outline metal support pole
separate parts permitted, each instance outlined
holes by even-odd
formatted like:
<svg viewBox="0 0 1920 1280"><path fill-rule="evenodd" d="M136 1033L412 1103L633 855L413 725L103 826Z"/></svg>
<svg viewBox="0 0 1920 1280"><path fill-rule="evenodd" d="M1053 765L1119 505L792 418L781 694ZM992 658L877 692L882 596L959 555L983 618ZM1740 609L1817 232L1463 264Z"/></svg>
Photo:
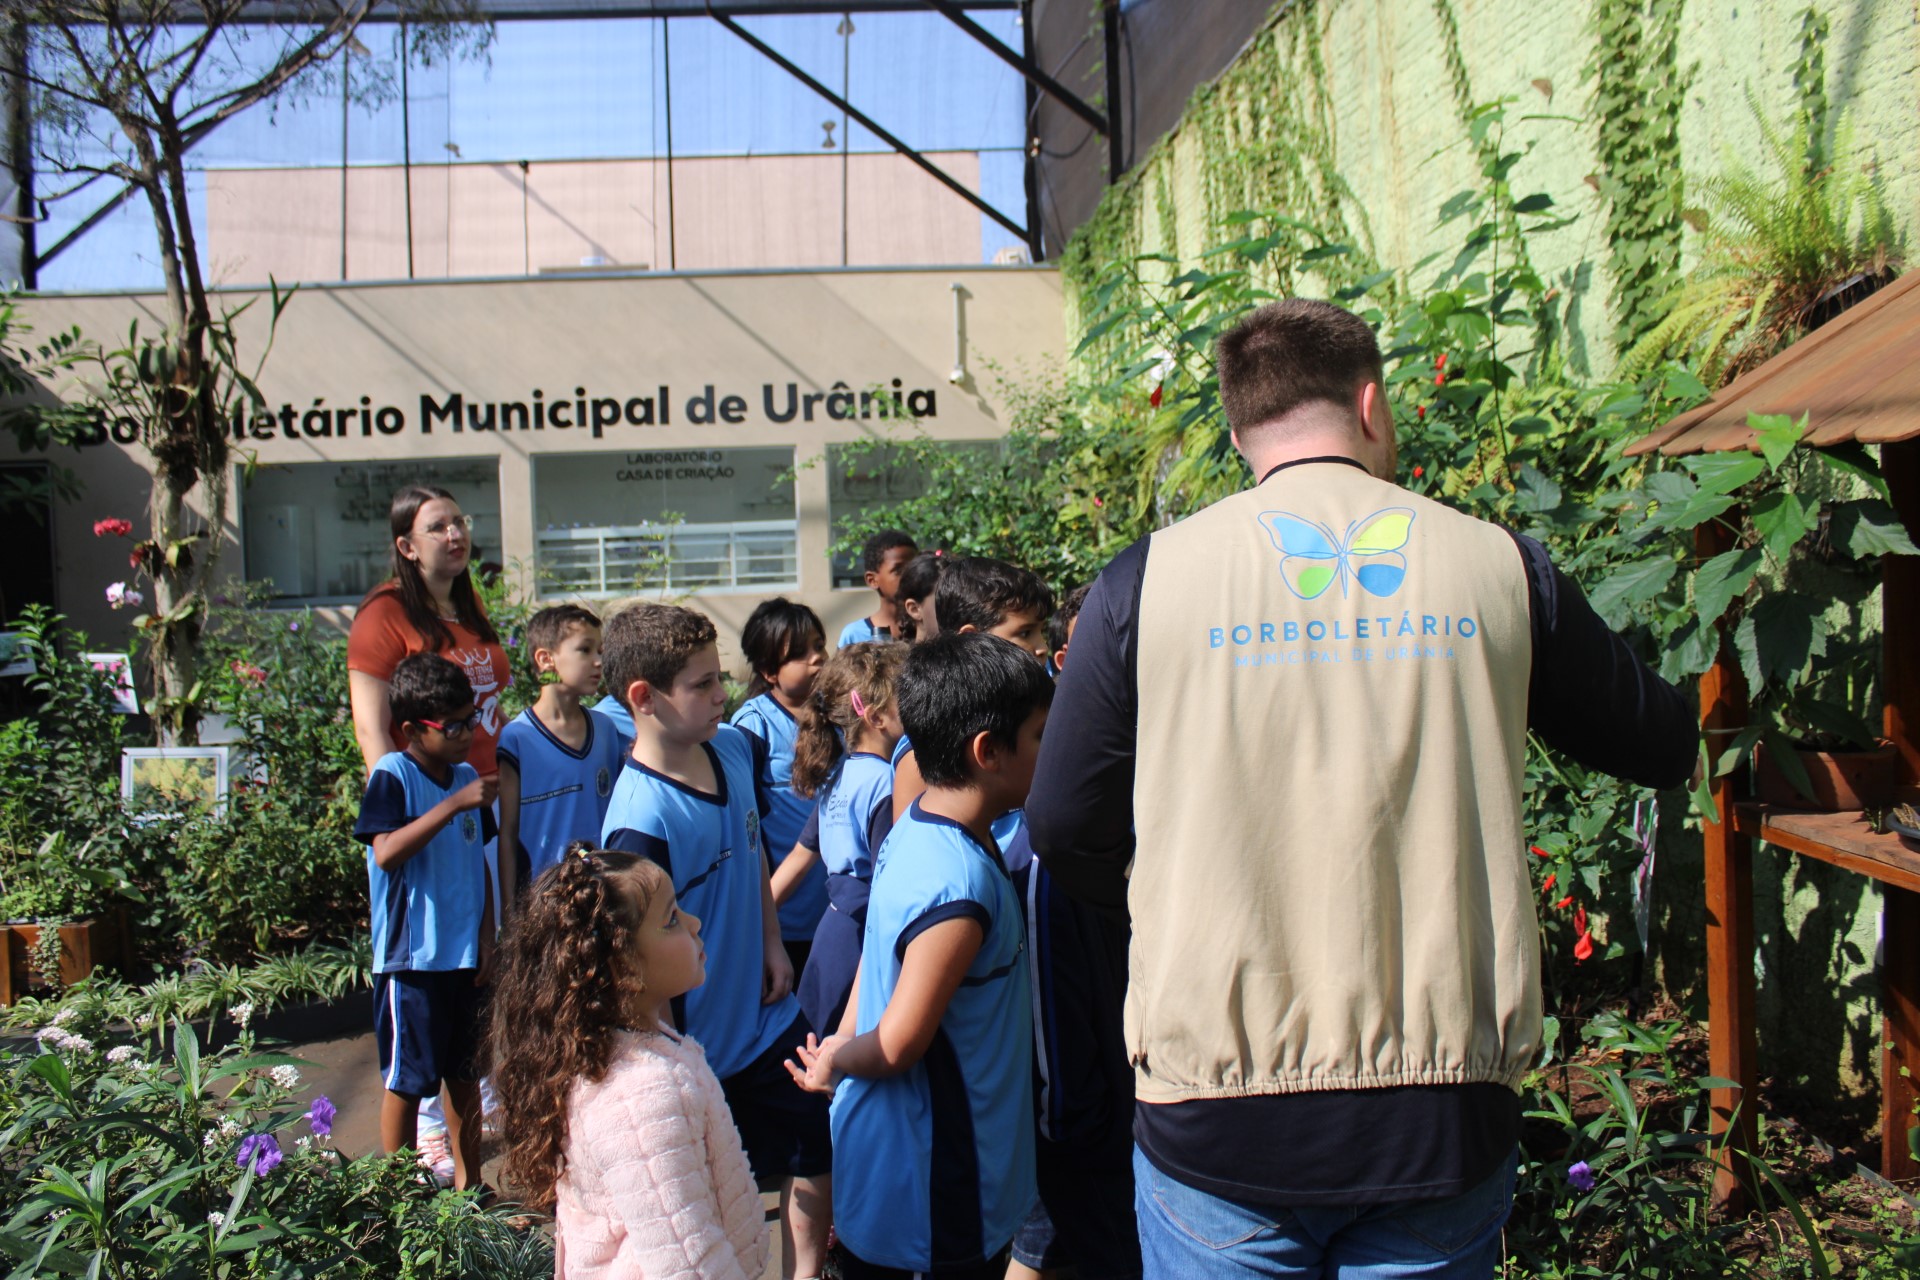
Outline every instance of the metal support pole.
<svg viewBox="0 0 1920 1280"><path fill-rule="evenodd" d="M403 139L403 175L408 278L415 279L415 256L413 206L413 191L411 183L410 116L410 92L408 67L410 60L407 23L401 22L400 35Z"/></svg>
<svg viewBox="0 0 1920 1280"><path fill-rule="evenodd" d="M9 145L11 166L16 186L15 212L18 220L21 279L24 289L37 290L37 222L34 195L34 170L32 152L31 95L27 78L29 53L28 32L25 22L14 22L7 33L10 91Z"/></svg>
<svg viewBox="0 0 1920 1280"><path fill-rule="evenodd" d="M671 74L670 20L662 17L662 42L666 140L667 218L669 257L669 270L677 270L677 256L674 196L674 157L672 112L673 98Z"/></svg>
<svg viewBox="0 0 1920 1280"><path fill-rule="evenodd" d="M1122 137L1121 115L1120 52L1120 19L1119 0L1104 0L1103 7L1105 91L1108 124L1109 182L1116 182L1126 169Z"/></svg>
<svg viewBox="0 0 1920 1280"><path fill-rule="evenodd" d="M1036 86L1054 98L1102 135L1107 134L1114 107L1110 101L1108 113L1104 116L1063 85L1040 69L1035 54L1031 35L1032 15L1030 0L1023 0L1021 11L1023 29L1023 52L1017 55L976 22L954 0L926 0L929 4L981 44L1022 74L1029 86Z"/></svg>
<svg viewBox="0 0 1920 1280"><path fill-rule="evenodd" d="M343 47L340 52L342 71L342 144L340 168L340 202L341 224L340 257L340 281L348 280L348 156L350 89L350 51Z"/></svg>
<svg viewBox="0 0 1920 1280"><path fill-rule="evenodd" d="M1039 196L1039 169L1040 149L1037 134L1038 88L1032 77L1027 77L1024 84L1025 100L1022 141L1023 155L1023 178L1028 233L1027 240L1030 261L1036 264L1044 259L1044 238ZM1036 62L1033 7L1032 0L1022 0L1020 15L1023 57L1030 66Z"/></svg>
<svg viewBox="0 0 1920 1280"><path fill-rule="evenodd" d="M845 114L1000 225L1024 240L1028 230L1012 220L865 114L722 12L709 9L710 16L756 50L825 99L841 109Z"/></svg>

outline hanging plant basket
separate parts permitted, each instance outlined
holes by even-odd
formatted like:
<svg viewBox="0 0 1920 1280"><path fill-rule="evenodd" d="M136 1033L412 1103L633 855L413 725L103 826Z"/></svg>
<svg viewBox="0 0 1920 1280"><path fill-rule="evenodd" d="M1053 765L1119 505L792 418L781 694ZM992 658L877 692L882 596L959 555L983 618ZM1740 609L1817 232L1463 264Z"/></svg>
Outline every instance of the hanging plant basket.
<svg viewBox="0 0 1920 1280"><path fill-rule="evenodd" d="M58 925L62 951L57 986L65 988L89 976L97 966L110 963L124 965L132 954L125 909L114 908L103 915ZM10 1005L36 988L47 988L57 985L34 965L33 954L45 926L29 922L7 922L0 925L6 936L0 950L0 1005Z"/></svg>

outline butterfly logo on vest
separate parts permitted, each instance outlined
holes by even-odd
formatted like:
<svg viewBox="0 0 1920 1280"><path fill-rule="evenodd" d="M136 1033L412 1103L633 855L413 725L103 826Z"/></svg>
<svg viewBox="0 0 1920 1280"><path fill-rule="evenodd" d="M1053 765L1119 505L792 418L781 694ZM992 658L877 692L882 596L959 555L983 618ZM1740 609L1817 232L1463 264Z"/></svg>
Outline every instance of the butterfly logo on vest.
<svg viewBox="0 0 1920 1280"><path fill-rule="evenodd" d="M1341 537L1330 526L1282 511L1266 511L1256 517L1282 555L1279 569L1289 589L1300 599L1311 601L1324 593L1338 580L1343 597L1349 593L1349 578L1371 595L1386 597L1395 593L1406 577L1407 561L1401 550L1407 545L1415 512L1406 508L1386 508L1351 523Z"/></svg>

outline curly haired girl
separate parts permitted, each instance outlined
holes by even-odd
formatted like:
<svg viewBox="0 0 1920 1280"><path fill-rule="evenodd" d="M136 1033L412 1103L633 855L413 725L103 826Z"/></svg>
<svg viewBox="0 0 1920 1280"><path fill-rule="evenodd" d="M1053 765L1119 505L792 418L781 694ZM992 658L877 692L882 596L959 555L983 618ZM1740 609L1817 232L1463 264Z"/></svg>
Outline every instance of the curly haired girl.
<svg viewBox="0 0 1920 1280"><path fill-rule="evenodd" d="M492 1009L493 1078L505 1120L505 1175L532 1206L555 1212L558 1278L672 1274L711 1280L753 1280L765 1271L769 1246L761 1206L722 1090L698 1044L671 1029L664 1014L706 976L699 920L679 909L668 874L650 859L574 844L560 863L541 876L504 938Z"/></svg>
<svg viewBox="0 0 1920 1280"><path fill-rule="evenodd" d="M811 1025L829 1035L839 1024L859 963L868 891L879 846L893 822L891 753L903 734L893 689L908 648L902 643L870 642L843 647L822 669L802 710L794 751L794 790L817 799L821 858L827 870L828 908L821 921L799 984L799 1002Z"/></svg>

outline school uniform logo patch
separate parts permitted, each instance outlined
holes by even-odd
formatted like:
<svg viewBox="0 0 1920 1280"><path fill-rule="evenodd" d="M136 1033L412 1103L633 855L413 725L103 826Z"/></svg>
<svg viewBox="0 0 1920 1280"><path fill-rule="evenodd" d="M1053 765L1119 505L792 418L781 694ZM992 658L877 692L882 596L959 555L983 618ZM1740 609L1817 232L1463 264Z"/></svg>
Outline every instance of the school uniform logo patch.
<svg viewBox="0 0 1920 1280"><path fill-rule="evenodd" d="M472 811L462 814L460 822L460 831L463 839L468 842L473 842L478 839L479 831L478 821Z"/></svg>
<svg viewBox="0 0 1920 1280"><path fill-rule="evenodd" d="M605 799L610 796L612 788L610 772L607 768L603 767L598 770L596 777L596 791L599 798Z"/></svg>
<svg viewBox="0 0 1920 1280"><path fill-rule="evenodd" d="M1385 508L1353 522L1338 536L1330 526L1282 511L1263 512L1256 518L1282 555L1279 568L1287 587L1298 599L1313 600L1326 592L1338 580L1343 598L1350 593L1350 580L1367 593L1381 598L1393 595L1404 582L1408 565L1401 551L1408 543L1415 512L1406 508Z"/></svg>
<svg viewBox="0 0 1920 1280"><path fill-rule="evenodd" d="M762 839L760 815L756 810L749 808L746 814L747 843L749 850L756 854L764 856L765 852Z"/></svg>

